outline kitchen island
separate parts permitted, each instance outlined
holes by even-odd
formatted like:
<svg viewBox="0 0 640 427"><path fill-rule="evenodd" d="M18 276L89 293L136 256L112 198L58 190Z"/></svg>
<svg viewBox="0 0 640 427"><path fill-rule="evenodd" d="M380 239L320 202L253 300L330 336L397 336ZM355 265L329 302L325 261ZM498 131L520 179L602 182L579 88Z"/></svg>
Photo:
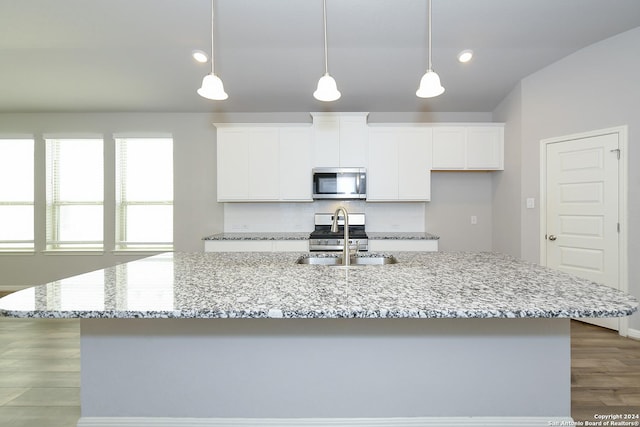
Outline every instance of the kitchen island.
<svg viewBox="0 0 640 427"><path fill-rule="evenodd" d="M621 292L503 255L490 253L396 253L397 265L339 267L295 264L309 253L230 253L164 254L12 294L0 300L0 315L12 317L81 318L82 377L80 426L263 426L267 425L326 426L508 425L531 426L570 421L570 317L628 316L638 309L636 299Z"/></svg>

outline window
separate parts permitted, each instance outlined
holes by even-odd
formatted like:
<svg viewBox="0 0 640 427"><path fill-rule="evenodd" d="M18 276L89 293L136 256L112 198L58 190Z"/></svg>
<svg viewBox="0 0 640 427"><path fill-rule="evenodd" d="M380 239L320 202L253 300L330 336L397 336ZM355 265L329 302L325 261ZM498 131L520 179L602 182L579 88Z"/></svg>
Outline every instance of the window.
<svg viewBox="0 0 640 427"><path fill-rule="evenodd" d="M116 250L173 250L173 142L171 138L116 138Z"/></svg>
<svg viewBox="0 0 640 427"><path fill-rule="evenodd" d="M51 250L99 250L103 249L103 179L103 139L46 139L46 162L47 224L46 249Z"/></svg>
<svg viewBox="0 0 640 427"><path fill-rule="evenodd" d="M0 251L34 251L34 139L0 139Z"/></svg>
<svg viewBox="0 0 640 427"><path fill-rule="evenodd" d="M174 309L174 273L173 269L172 258L154 258L148 258L140 262L128 264L123 264L116 266L116 279L121 288L127 290L126 297L126 308L129 310L165 310L170 311Z"/></svg>
<svg viewBox="0 0 640 427"><path fill-rule="evenodd" d="M106 283L104 271L99 270L63 279L47 285L47 301L55 301L51 308L63 311L84 310L105 310L105 293Z"/></svg>

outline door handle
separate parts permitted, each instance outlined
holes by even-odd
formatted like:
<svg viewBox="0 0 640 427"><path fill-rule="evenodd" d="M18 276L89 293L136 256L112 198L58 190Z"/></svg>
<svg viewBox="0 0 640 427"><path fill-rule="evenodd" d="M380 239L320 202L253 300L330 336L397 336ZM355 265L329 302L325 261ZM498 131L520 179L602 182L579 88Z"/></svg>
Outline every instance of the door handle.
<svg viewBox="0 0 640 427"><path fill-rule="evenodd" d="M553 235L549 235L548 238L549 240L554 241L557 239L557 236Z"/></svg>

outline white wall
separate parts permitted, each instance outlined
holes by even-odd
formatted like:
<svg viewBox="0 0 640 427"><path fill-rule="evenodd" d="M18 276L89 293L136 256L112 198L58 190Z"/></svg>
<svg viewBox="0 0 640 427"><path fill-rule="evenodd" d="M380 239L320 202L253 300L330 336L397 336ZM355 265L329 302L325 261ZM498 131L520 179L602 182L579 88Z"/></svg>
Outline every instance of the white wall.
<svg viewBox="0 0 640 427"><path fill-rule="evenodd" d="M428 225L428 231L440 236L439 245L439 251L492 251L492 180L494 172L433 172L431 177L432 187L432 201L426 204L426 218ZM471 216L477 216L477 224L471 224Z"/></svg>
<svg viewBox="0 0 640 427"><path fill-rule="evenodd" d="M629 166L628 210L629 287L630 293L640 298L640 265L634 261L640 259L640 161L640 147L637 142L640 131L640 85L637 80L640 73L640 56L637 51L640 44L640 28L636 28L581 50L525 78L497 111L500 121L506 117L510 135L521 135L519 160L516 155L505 158L505 170L520 170L520 197L518 211L513 213L520 216L522 223L509 222L509 232L520 236L522 259L539 262L540 209L525 209L523 201L526 197L534 197L539 202L540 161L539 156L540 140L549 138L628 124L629 138L628 162ZM494 211L508 211L514 207L513 198L517 192L513 185L506 186L496 185ZM640 330L640 317L637 313L631 319L629 327ZM495 229L494 236L503 231ZM510 140L509 144L518 142Z"/></svg>
<svg viewBox="0 0 640 427"><path fill-rule="evenodd" d="M520 84L506 97L494 112L495 121L505 122L505 141L504 146L505 170L493 173L493 209L492 213L493 225L493 250L511 255L520 258L522 250L522 239L519 231L521 227L521 220L520 210L524 203L521 193L521 146L522 142L521 129L521 92Z"/></svg>
<svg viewBox="0 0 640 427"><path fill-rule="evenodd" d="M114 133L141 132L149 133L156 132L172 134L174 139L174 235L175 249L181 251L202 251L201 237L223 229L223 211L215 197L215 130L212 124L213 120L210 114L135 114L123 113L79 114L0 114L0 135L31 134L35 136L37 143L42 144L42 133L98 133L109 137ZM141 256L115 255L108 251L97 255L47 255L37 251L29 255L0 255L0 289L15 289L43 283L129 261ZM36 211L37 233L44 234L44 210L41 205ZM107 240L116 234L111 224L105 220L105 235ZM44 165L44 159L37 158L37 164ZM35 178L41 182L45 177L41 174ZM107 169L106 174L113 173Z"/></svg>

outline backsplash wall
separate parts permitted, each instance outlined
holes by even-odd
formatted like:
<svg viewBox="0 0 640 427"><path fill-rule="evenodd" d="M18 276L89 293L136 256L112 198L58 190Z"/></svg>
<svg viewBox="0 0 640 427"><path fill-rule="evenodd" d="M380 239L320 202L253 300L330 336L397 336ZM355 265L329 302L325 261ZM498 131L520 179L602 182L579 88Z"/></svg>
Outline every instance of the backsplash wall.
<svg viewBox="0 0 640 427"><path fill-rule="evenodd" d="M380 231L396 231L419 232L425 231L425 203L369 203L355 200L351 201L343 200L339 201L318 201L306 203L225 203L224 210L224 232L309 232L314 229L314 213L333 213L338 206L344 206L351 213L366 213L366 230L371 232Z"/></svg>

